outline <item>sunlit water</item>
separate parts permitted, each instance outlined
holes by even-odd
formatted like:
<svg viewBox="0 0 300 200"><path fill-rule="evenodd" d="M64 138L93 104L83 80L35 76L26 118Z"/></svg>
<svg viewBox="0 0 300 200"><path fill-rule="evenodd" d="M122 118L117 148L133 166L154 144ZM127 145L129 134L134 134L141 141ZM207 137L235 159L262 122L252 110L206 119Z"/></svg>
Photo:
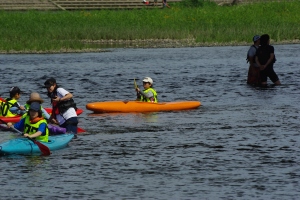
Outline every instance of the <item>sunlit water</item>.
<svg viewBox="0 0 300 200"><path fill-rule="evenodd" d="M79 126L87 131L71 142L65 150L53 151L50 157L30 156L0 156L0 199L229 199L298 199L300 194L300 157L299 116L300 45L274 45L277 62L274 67L283 85L278 87L270 86L264 89L247 86L246 81L248 67L246 63L247 46L159 49L111 49L111 52L101 53L26 55L0 55L1 77L0 97L7 97L9 89L13 86L18 86L25 92L19 100L24 104L32 91L38 91L45 100L44 107L51 107L42 83L49 77L55 77L59 85L72 92L79 107L85 109L79 120ZM153 80L161 102L166 101L196 100L201 101L202 106L195 110L172 112L125 114L94 114L84 108L88 102L135 99L133 78L139 78L138 83L140 87L144 76L150 76ZM1 131L0 142L16 137L15 133Z"/></svg>

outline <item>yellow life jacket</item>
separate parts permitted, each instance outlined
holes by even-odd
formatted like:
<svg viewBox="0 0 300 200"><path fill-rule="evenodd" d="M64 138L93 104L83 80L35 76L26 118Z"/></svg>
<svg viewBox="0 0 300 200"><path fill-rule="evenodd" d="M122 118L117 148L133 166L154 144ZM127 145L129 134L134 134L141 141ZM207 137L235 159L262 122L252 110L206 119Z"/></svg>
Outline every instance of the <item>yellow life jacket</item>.
<svg viewBox="0 0 300 200"><path fill-rule="evenodd" d="M10 108L18 101L14 99L6 99L6 101L5 102L1 101L1 105L0 116L10 117L14 117L18 114L13 114L10 110Z"/></svg>
<svg viewBox="0 0 300 200"><path fill-rule="evenodd" d="M30 135L31 135L37 132L40 125L40 124L45 123L47 125L47 122L44 118L43 118L37 122L33 123L30 122L30 117L28 114L25 119L24 129L24 133L26 133ZM41 135L37 137L36 136L36 140L38 140L44 142L48 142L48 138L49 134L48 126L47 126L46 127L46 133L45 135Z"/></svg>
<svg viewBox="0 0 300 200"><path fill-rule="evenodd" d="M155 89L151 88L147 88L149 89L143 91L146 95L150 90L152 92L154 96L153 95L154 99L154 103L157 103L158 102L157 97L157 91L156 93ZM142 95L141 96L141 100L139 101L150 102L152 101L148 98L147 98Z"/></svg>
<svg viewBox="0 0 300 200"><path fill-rule="evenodd" d="M23 114L21 118L26 118L24 117L28 116L28 112L30 107L30 105L26 103L24 106L27 111L27 112Z"/></svg>

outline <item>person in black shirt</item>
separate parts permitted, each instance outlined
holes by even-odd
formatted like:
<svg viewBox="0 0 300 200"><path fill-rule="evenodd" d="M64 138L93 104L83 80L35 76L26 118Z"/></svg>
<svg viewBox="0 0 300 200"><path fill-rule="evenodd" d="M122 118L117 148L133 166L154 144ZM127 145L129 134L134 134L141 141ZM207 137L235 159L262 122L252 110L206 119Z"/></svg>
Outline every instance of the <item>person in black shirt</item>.
<svg viewBox="0 0 300 200"><path fill-rule="evenodd" d="M256 54L255 60L257 64L260 68L260 74L262 87L267 85L267 78L269 77L274 84L277 85L281 85L281 83L278 77L273 68L273 64L274 64L276 60L274 52L274 47L270 45L270 38L268 34L265 34L260 37L260 44L261 46L257 49Z"/></svg>

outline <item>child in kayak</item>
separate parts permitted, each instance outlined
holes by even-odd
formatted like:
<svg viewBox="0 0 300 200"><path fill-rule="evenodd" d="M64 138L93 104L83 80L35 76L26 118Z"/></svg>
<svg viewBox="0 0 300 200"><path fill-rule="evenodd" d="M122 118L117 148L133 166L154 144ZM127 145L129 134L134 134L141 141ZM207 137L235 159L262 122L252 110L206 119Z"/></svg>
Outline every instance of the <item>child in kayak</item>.
<svg viewBox="0 0 300 200"><path fill-rule="evenodd" d="M48 142L48 138L49 132L47 125L47 121L42 117L41 106L41 104L37 102L32 102L29 109L29 113L24 119L23 117L20 121L13 125L12 124L11 122L7 123L7 126L10 127L12 126L17 129L23 132L24 132L24 137L34 138L37 140L44 142Z"/></svg>
<svg viewBox="0 0 300 200"><path fill-rule="evenodd" d="M12 107L11 106L10 111L15 114L19 114L24 115L21 117L25 117L27 113L27 109L28 111L32 102L37 102L41 104L45 101L40 97L39 93L35 92L32 92L30 95L29 99L24 106L25 108L25 110L21 110L17 107ZM44 118L48 120L50 117L50 116L46 110L41 106L41 110Z"/></svg>
<svg viewBox="0 0 300 200"><path fill-rule="evenodd" d="M18 102L18 100L21 96L22 91L18 88L20 87L12 87L10 90L10 98L8 98L4 101L0 101L0 116L11 117L15 117L17 114L11 112L10 109L12 107L17 107L21 110L25 110L24 106L21 106Z"/></svg>
<svg viewBox="0 0 300 200"><path fill-rule="evenodd" d="M137 98L138 101L149 102L156 103L158 102L157 98L157 94L156 90L152 88L153 86L153 80L149 77L145 77L143 80L143 84L144 90L142 91L137 87L136 86Z"/></svg>

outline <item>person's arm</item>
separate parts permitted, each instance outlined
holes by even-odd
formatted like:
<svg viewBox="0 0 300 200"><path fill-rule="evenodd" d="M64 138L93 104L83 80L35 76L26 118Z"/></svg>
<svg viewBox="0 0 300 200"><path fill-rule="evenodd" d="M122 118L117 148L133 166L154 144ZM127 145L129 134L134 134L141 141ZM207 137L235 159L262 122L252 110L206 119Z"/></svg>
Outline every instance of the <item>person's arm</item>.
<svg viewBox="0 0 300 200"><path fill-rule="evenodd" d="M14 125L10 122L7 123L7 127L11 128L10 127L12 126L20 131L23 131L24 129L25 118L23 118L18 122L14 124Z"/></svg>
<svg viewBox="0 0 300 200"><path fill-rule="evenodd" d="M252 45L248 51L247 56L248 54L248 60L251 67L255 67L254 64L255 62L256 48L254 47Z"/></svg>
<svg viewBox="0 0 300 200"><path fill-rule="evenodd" d="M146 98L150 98L149 99L153 97L155 95L150 91L146 92L148 93L143 93L143 94Z"/></svg>
<svg viewBox="0 0 300 200"><path fill-rule="evenodd" d="M260 68L262 67L262 66L259 61L257 55L255 58L255 61Z"/></svg>
<svg viewBox="0 0 300 200"><path fill-rule="evenodd" d="M137 101L141 100L141 94L139 92L140 90L137 86L136 91L137 98L136 99Z"/></svg>
<svg viewBox="0 0 300 200"><path fill-rule="evenodd" d="M41 123L36 133L30 135L30 134L25 133L24 136L24 137L35 138L39 136L44 135L46 134L46 130L47 124L45 123Z"/></svg>
<svg viewBox="0 0 300 200"><path fill-rule="evenodd" d="M72 93L71 93L66 90L62 88L58 88L57 90L58 94L62 97L57 96L54 98L52 100L57 102L69 100L69 99L73 98L73 97Z"/></svg>
<svg viewBox="0 0 300 200"><path fill-rule="evenodd" d="M249 62L251 67L255 67L254 65L255 61L254 63L254 57L250 56L249 57Z"/></svg>
<svg viewBox="0 0 300 200"><path fill-rule="evenodd" d="M59 101L65 101L70 99L74 96L70 93L67 94L59 99Z"/></svg>
<svg viewBox="0 0 300 200"><path fill-rule="evenodd" d="M46 120L50 119L50 116L47 111L43 108L41 108L42 113L44 117Z"/></svg>
<svg viewBox="0 0 300 200"><path fill-rule="evenodd" d="M154 96L152 92L150 91L146 93L145 93L138 88L136 90L138 94L143 96L147 98L150 98Z"/></svg>
<svg viewBox="0 0 300 200"><path fill-rule="evenodd" d="M152 91L147 91L149 92L145 93L139 90L140 95L142 95L147 98L150 99L151 102L154 102L154 95Z"/></svg>
<svg viewBox="0 0 300 200"><path fill-rule="evenodd" d="M272 53L271 52L270 57L265 65L266 66L267 66L273 62L274 57L274 53Z"/></svg>
<svg viewBox="0 0 300 200"><path fill-rule="evenodd" d="M16 107L20 109L21 110L25 110L25 107L21 105L17 102L13 104L12 107Z"/></svg>

